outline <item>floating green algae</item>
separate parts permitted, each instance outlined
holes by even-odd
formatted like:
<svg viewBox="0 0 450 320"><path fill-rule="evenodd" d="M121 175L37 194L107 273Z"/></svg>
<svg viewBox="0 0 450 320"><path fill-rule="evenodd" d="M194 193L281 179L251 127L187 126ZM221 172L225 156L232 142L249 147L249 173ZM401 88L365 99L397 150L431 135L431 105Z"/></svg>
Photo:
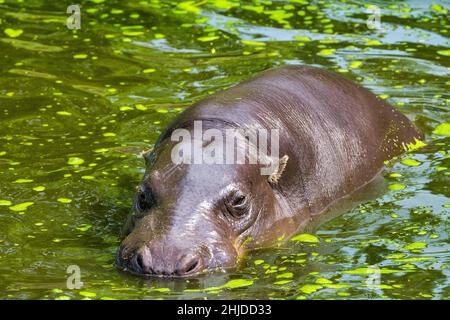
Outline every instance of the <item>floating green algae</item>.
<svg viewBox="0 0 450 320"><path fill-rule="evenodd" d="M4 33L8 36L12 38L15 38L19 36L23 33L23 31L22 29L18 29L6 28L4 31Z"/></svg>
<svg viewBox="0 0 450 320"><path fill-rule="evenodd" d="M219 39L219 36L205 36L197 38L198 41L205 42L209 42Z"/></svg>
<svg viewBox="0 0 450 320"><path fill-rule="evenodd" d="M94 298L97 297L97 294L93 292L87 291L80 291L79 294L84 297L90 298Z"/></svg>
<svg viewBox="0 0 450 320"><path fill-rule="evenodd" d="M299 288L300 291L306 294L311 294L323 288L323 286L315 284L306 284Z"/></svg>
<svg viewBox="0 0 450 320"><path fill-rule="evenodd" d="M171 290L168 288L152 288L152 291L154 291L162 293L170 292Z"/></svg>
<svg viewBox="0 0 450 320"><path fill-rule="evenodd" d="M361 61L352 61L349 66L349 68L353 69L357 69L361 67L360 66L364 63Z"/></svg>
<svg viewBox="0 0 450 320"><path fill-rule="evenodd" d="M434 134L442 136L450 136L450 123L443 123L439 125L433 130L433 132Z"/></svg>
<svg viewBox="0 0 450 320"><path fill-rule="evenodd" d="M330 284L334 283L330 280L325 278L320 277L316 279L315 283L318 284L322 285L326 284Z"/></svg>
<svg viewBox="0 0 450 320"><path fill-rule="evenodd" d="M208 287L201 289L187 289L183 291L188 292L213 292L220 291L224 289L233 289L251 286L254 282L253 280L245 279L233 279L220 286Z"/></svg>
<svg viewBox="0 0 450 320"><path fill-rule="evenodd" d="M420 242L413 242L415 243L411 243L405 246L405 247L402 249L407 250L422 249L426 247L427 245L426 243Z"/></svg>
<svg viewBox="0 0 450 320"><path fill-rule="evenodd" d="M403 144L405 151L409 152L420 149L421 148L426 146L427 144L424 142L415 138L415 140L413 143L409 143Z"/></svg>
<svg viewBox="0 0 450 320"><path fill-rule="evenodd" d="M72 57L75 59L85 59L89 56L86 54L76 54Z"/></svg>
<svg viewBox="0 0 450 320"><path fill-rule="evenodd" d="M0 200L0 206L11 206L12 204L12 202L8 200Z"/></svg>
<svg viewBox="0 0 450 320"><path fill-rule="evenodd" d="M447 14L449 13L447 12L450 12L441 5L437 4L434 4L430 5L430 8L434 11L439 12L437 13Z"/></svg>
<svg viewBox="0 0 450 320"><path fill-rule="evenodd" d="M63 111L59 111L55 113L58 115L63 116L72 116L72 113L71 112Z"/></svg>
<svg viewBox="0 0 450 320"><path fill-rule="evenodd" d="M236 288L249 286L253 284L254 281L253 280L243 279L234 279L229 281L220 288L227 288L232 289Z"/></svg>
<svg viewBox="0 0 450 320"><path fill-rule="evenodd" d="M422 164L420 161L414 159L408 158L403 160L402 159L401 163L406 166L418 166Z"/></svg>
<svg viewBox="0 0 450 320"><path fill-rule="evenodd" d="M344 274L361 275L376 274L380 273L381 274L387 274L403 272L408 272L405 270L398 270L386 268L380 268L382 269L374 268L355 268L357 269L343 271Z"/></svg>
<svg viewBox="0 0 450 320"><path fill-rule="evenodd" d="M99 153L105 153L109 151L109 149L107 148L102 148L94 150L94 152Z"/></svg>
<svg viewBox="0 0 450 320"><path fill-rule="evenodd" d="M450 56L450 50L440 50L436 52L440 55L446 56Z"/></svg>
<svg viewBox="0 0 450 320"><path fill-rule="evenodd" d="M389 185L389 189L395 191L402 190L406 188L406 186L402 184L394 183L396 184L391 184Z"/></svg>
<svg viewBox="0 0 450 320"><path fill-rule="evenodd" d="M33 202L22 202L24 203L17 204L13 206L10 206L9 209L13 211L19 212L24 211L28 209L28 207L32 206L35 203Z"/></svg>
<svg viewBox="0 0 450 320"><path fill-rule="evenodd" d="M27 183L31 183L35 181L31 179L18 179L14 181L14 183L18 183L20 184Z"/></svg>
<svg viewBox="0 0 450 320"><path fill-rule="evenodd" d="M83 232L88 230L92 228L92 225L87 224L83 224L78 227L76 229Z"/></svg>
<svg viewBox="0 0 450 320"><path fill-rule="evenodd" d="M68 159L68 164L71 165L80 165L84 163L85 162L84 159L77 157L72 157Z"/></svg>
<svg viewBox="0 0 450 320"><path fill-rule="evenodd" d="M326 56L334 54L334 52L337 50L335 49L324 49L320 50L317 54L319 55Z"/></svg>
<svg viewBox="0 0 450 320"><path fill-rule="evenodd" d="M61 203L68 204L72 202L72 199L64 198L58 198L57 201Z"/></svg>
<svg viewBox="0 0 450 320"><path fill-rule="evenodd" d="M310 243L316 243L321 241L315 236L310 234L301 234L296 236L295 236L291 238L291 241L305 242Z"/></svg>
<svg viewBox="0 0 450 320"><path fill-rule="evenodd" d="M287 272L285 273L279 274L275 277L278 279L289 279L293 277L295 275L291 272Z"/></svg>

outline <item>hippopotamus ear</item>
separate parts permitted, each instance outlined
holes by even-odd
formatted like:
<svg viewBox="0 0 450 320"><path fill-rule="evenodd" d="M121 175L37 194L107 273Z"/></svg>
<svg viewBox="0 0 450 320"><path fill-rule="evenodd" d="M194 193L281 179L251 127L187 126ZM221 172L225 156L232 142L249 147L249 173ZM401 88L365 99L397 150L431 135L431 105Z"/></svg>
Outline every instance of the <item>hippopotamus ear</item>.
<svg viewBox="0 0 450 320"><path fill-rule="evenodd" d="M144 158L145 164L148 165L151 161L151 154L153 150L153 148L149 148L151 149L144 150L138 155L140 155Z"/></svg>
<svg viewBox="0 0 450 320"><path fill-rule="evenodd" d="M277 184L280 178L286 167L287 163L288 159L289 161L289 157L288 155L284 155L283 157L277 160L278 164L279 165L275 166L275 171L271 173L268 177L268 182L273 185L273 184Z"/></svg>

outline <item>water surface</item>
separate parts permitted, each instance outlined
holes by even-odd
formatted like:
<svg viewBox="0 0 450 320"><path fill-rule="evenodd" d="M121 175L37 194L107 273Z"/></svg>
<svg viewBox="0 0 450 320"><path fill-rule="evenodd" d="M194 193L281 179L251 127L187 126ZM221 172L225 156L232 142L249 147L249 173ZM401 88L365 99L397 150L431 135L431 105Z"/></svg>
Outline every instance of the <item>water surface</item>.
<svg viewBox="0 0 450 320"><path fill-rule="evenodd" d="M179 1L81 1L81 30L69 30L66 26L67 2L36 0L18 1L0 0L0 299L177 299L181 298L282 299L448 299L450 295L450 251L448 218L450 209L450 132L446 123L450 122L450 29L448 1L401 1L396 4L382 1L373 1L381 10L381 30L370 30L365 22L370 15L363 1L244 1L240 3L228 0ZM243 260L241 268L188 280L142 279L120 274L113 265L120 227L130 207L134 188L143 174L143 160L136 154L151 147L162 130L183 110L208 95L231 86L256 73L274 66L295 63L313 65L335 71L363 85L401 110L427 134L427 145L390 164L384 174L388 188L387 192L322 225L308 241L289 241L277 247L252 253ZM67 289L67 268L76 264L81 270L82 290Z"/></svg>

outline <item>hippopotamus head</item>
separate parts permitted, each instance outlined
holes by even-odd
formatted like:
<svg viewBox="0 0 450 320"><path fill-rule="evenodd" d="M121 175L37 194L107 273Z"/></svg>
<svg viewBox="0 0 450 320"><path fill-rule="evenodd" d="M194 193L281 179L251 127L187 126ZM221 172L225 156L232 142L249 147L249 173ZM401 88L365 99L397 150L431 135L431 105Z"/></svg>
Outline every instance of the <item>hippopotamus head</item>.
<svg viewBox="0 0 450 320"><path fill-rule="evenodd" d="M124 239L118 252L116 264L122 269L140 275L191 276L207 270L228 268L234 266L244 251L274 240L276 223L283 215L283 204L278 193L276 183L282 168L278 165L276 175L261 175L261 164L174 164L172 155L175 144L167 138L150 153L144 156L146 160L146 171L143 179L137 188L132 211L124 228Z"/></svg>

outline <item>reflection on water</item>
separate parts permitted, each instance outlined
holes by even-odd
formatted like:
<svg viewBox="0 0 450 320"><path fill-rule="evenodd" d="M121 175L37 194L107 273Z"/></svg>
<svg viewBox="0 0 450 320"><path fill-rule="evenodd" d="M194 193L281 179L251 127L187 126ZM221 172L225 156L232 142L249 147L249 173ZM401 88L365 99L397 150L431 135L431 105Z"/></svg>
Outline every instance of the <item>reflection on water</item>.
<svg viewBox="0 0 450 320"><path fill-rule="evenodd" d="M0 193L0 297L5 298L72 299L91 298L101 299L116 298L145 299L164 298L229 298L314 299L321 298L436 299L449 298L449 169L449 108L450 66L448 2L405 1L398 4L376 1L381 10L381 30L369 30L366 23L369 14L363 1L243 1L219 0L174 2L153 0L141 1L81 1L81 29L71 31L66 28L66 8L63 2L38 0L20 1L0 0ZM150 147L167 124L192 103L214 92L228 87L262 70L285 63L303 63L333 70L363 85L399 108L427 134L427 146L405 156L406 161L393 162L383 174L387 185L387 191L319 227L314 236L302 238L311 242L289 241L278 247L257 251L244 258L239 269L188 280L142 279L121 274L113 266L119 230L131 203L133 188L143 173L143 163L137 153ZM68 265L79 265L84 288L72 291L66 287Z"/></svg>

